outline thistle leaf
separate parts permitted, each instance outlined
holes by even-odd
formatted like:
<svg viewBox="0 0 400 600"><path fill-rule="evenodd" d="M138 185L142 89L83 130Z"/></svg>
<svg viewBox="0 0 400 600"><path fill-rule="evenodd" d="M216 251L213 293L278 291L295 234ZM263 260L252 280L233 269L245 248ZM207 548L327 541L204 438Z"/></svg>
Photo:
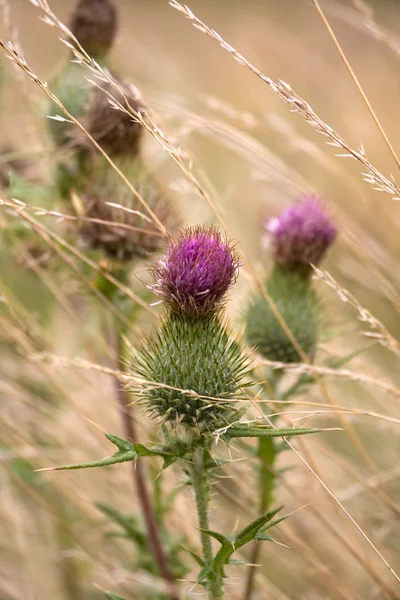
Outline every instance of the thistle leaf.
<svg viewBox="0 0 400 600"><path fill-rule="evenodd" d="M261 533L257 533L255 537L254 536L254 540L259 541L270 541L272 542L276 541L272 538Z"/></svg>
<svg viewBox="0 0 400 600"><path fill-rule="evenodd" d="M130 442L126 440L122 439L115 435L106 433L105 435L108 440L115 445L116 445L119 450L123 452L124 451L129 451L133 449L133 444Z"/></svg>
<svg viewBox="0 0 400 600"><path fill-rule="evenodd" d="M205 563L201 557L191 550L187 548L184 549L192 556L199 566L203 568Z"/></svg>
<svg viewBox="0 0 400 600"><path fill-rule="evenodd" d="M228 442L233 438L256 437L260 438L287 437L317 433L321 432L322 430L318 428L295 428L277 429L267 426L258 426L252 427L245 425L239 425L234 427L229 427L223 435L224 440Z"/></svg>
<svg viewBox="0 0 400 600"><path fill-rule="evenodd" d="M212 530L208 530L202 529L201 531L212 537L218 541L222 544L227 543L232 544L232 540L221 534Z"/></svg>
<svg viewBox="0 0 400 600"><path fill-rule="evenodd" d="M173 459L172 462L177 459L172 457L166 452L156 447L149 449L141 444L128 441L120 438L112 434L105 434L108 440L118 448L117 452L110 456L99 460L81 463L55 467L48 469L39 469L39 471L48 470L68 470L101 467L135 460L141 456L160 456L164 457L165 461Z"/></svg>
<svg viewBox="0 0 400 600"><path fill-rule="evenodd" d="M236 549L237 549L254 539L257 534L263 526L275 516L283 507L278 508L269 512L255 520L235 536L234 544Z"/></svg>
<svg viewBox="0 0 400 600"><path fill-rule="evenodd" d="M204 584L210 571L223 577L224 566L231 563L231 557L234 552L242 546L255 539L272 541L269 537L263 535L262 530L268 522L272 520L275 515L280 511L282 507L278 508L269 512L255 520L237 534L228 538L213 531L205 531L210 535L216 539L221 543L221 547L214 559L211 565L203 569L199 575L198 582Z"/></svg>
<svg viewBox="0 0 400 600"><path fill-rule="evenodd" d="M100 467L111 465L124 462L136 460L138 456L135 450L132 450L123 452L119 451L114 454L113 455L96 461L92 461L81 463L65 465L52 468L52 470L68 470L89 468Z"/></svg>

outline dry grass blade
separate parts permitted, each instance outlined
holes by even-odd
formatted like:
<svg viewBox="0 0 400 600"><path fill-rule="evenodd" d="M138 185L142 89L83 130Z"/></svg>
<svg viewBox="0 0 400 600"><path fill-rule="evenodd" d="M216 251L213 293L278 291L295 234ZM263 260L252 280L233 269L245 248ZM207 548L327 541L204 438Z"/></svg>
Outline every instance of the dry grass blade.
<svg viewBox="0 0 400 600"><path fill-rule="evenodd" d="M141 195L137 191L118 167L109 156L86 130L83 126L74 116L70 114L57 97L52 93L47 84L42 81L32 70L22 55L20 55L11 42L6 42L0 39L0 47L5 51L5 56L11 60L27 74L31 80L41 88L51 100L57 104L71 122L75 124L90 141L102 155L116 172L143 206L153 221L155 225L163 235L166 235L166 228L148 205Z"/></svg>
<svg viewBox="0 0 400 600"><path fill-rule="evenodd" d="M284 439L285 443L289 446L300 460L334 501L340 508L346 517L347 517L384 564L399 583L400 583L400 577L392 567L376 546L356 521L342 504L315 470L286 437ZM253 403L256 409L264 420L272 427L276 427L275 426L267 415L264 414L260 407Z"/></svg>
<svg viewBox="0 0 400 600"><path fill-rule="evenodd" d="M389 570L396 580L400 583L400 577L388 562L372 541L354 519L335 495L324 482L315 472L307 462L287 439L286 442L291 448L306 467L314 476L334 501L338 505L365 540L368 544L374 551Z"/></svg>
<svg viewBox="0 0 400 600"><path fill-rule="evenodd" d="M14 210L19 217L28 223L35 231L56 253L60 253L58 246L59 244L80 260L85 263L111 283L128 297L139 305L145 310L152 314L153 310L138 296L129 288L121 283L112 275L103 270L98 264L83 254L61 237L40 223L30 215L26 213L27 205L14 199L8 201L8 205L13 204ZM98 297L102 298L102 303L106 302L110 304L105 297L94 290L92 285L89 281L85 279L86 283ZM112 305L112 310L119 318L123 317L120 312ZM82 280L83 276L74 265L73 269ZM67 262L63 252L63 261ZM72 266L70 259L67 263ZM129 325L126 319L124 324Z"/></svg>
<svg viewBox="0 0 400 600"><path fill-rule="evenodd" d="M175 0L171 0L169 5L181 12L192 22L194 27L217 41L224 49L230 53L239 64L249 69L263 81L283 100L290 105L293 111L299 114L318 132L329 138L329 144L343 149L345 153L338 156L352 157L362 164L367 171L363 174L365 181L372 185L376 190L390 194L394 200L400 200L400 189L392 176L389 178L383 175L368 159L362 146L357 150L353 149L334 129L327 124L316 114L308 103L293 91L289 84L280 80L276 81L265 75L227 42L214 30L201 21L187 6L183 6Z"/></svg>
<svg viewBox="0 0 400 600"><path fill-rule="evenodd" d="M24 210L31 211L37 216L48 216L56 218L57 222L67 221L96 223L106 225L120 229L124 229L134 231L138 231L158 237L162 235L159 231L152 230L140 227L135 227L127 223L116 221L110 221L101 219L63 213L59 211L45 209L41 207L24 204L19 201L18 208L19 211L22 206ZM143 213L136 211L115 203L107 202L106 204L122 211L126 211L136 215L143 219L152 222ZM16 207L15 198L11 202L0 198L0 206L5 206L15 211Z"/></svg>
<svg viewBox="0 0 400 600"><path fill-rule="evenodd" d="M392 336L381 322L377 318L373 316L371 312L364 308L359 302L351 293L341 286L337 282L332 275L315 267L314 270L317 278L321 279L330 287L335 291L339 299L353 307L357 311L359 320L368 324L370 328L375 331L369 332L364 332L365 335L376 340L382 345L386 347L392 352L398 356L400 356L400 343Z"/></svg>
<svg viewBox="0 0 400 600"><path fill-rule="evenodd" d="M362 373L355 372L348 369L336 369L318 365L301 363L286 363L264 360L258 364L265 365L273 369L283 369L289 372L301 373L320 376L330 376L362 383L369 386L374 386L395 397L400 397L400 390L393 385L380 380L375 377L369 376Z"/></svg>
<svg viewBox="0 0 400 600"><path fill-rule="evenodd" d="M352 79L356 86L373 119L376 124L398 167L400 168L400 161L381 124L377 116L363 90L347 58L338 41L317 0L313 0L314 5L332 40L340 55L342 60L350 74Z"/></svg>

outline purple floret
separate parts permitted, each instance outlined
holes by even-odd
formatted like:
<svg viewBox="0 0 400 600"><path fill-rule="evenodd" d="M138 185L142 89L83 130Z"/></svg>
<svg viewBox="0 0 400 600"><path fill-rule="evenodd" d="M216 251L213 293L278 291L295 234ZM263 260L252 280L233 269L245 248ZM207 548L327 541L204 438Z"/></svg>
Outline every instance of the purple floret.
<svg viewBox="0 0 400 600"><path fill-rule="evenodd" d="M155 283L152 289L172 311L189 315L201 315L212 314L218 311L224 296L229 288L235 282L238 272L238 258L231 245L224 239L216 227L199 227L184 229L177 239L172 240L166 256L156 264L152 271Z"/></svg>
<svg viewBox="0 0 400 600"><path fill-rule="evenodd" d="M320 200L314 196L309 195L304 197L297 203L284 211L279 217L269 220L266 225L266 229L269 234L274 260L280 266L291 269L300 268L311 264L316 265L320 263L328 249L335 239L337 234L336 229L325 210Z"/></svg>

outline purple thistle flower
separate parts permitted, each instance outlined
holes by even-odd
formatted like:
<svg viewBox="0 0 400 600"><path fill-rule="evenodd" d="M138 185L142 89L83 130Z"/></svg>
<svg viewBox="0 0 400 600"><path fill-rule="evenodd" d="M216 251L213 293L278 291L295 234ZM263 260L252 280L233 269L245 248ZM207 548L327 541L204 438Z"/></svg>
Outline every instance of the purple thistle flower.
<svg viewBox="0 0 400 600"><path fill-rule="evenodd" d="M279 217L269 220L266 225L266 230L269 234L274 259L277 264L284 268L293 269L301 269L311 264L316 265L320 263L326 252L335 239L337 234L336 228L325 211L321 202L316 196L307 195L298 202L284 211Z"/></svg>
<svg viewBox="0 0 400 600"><path fill-rule="evenodd" d="M229 288L235 281L237 277L239 264L238 258L231 244L223 238L217 228L206 226L199 226L184 229L177 238L171 241L167 254L151 269L156 284L151 288L163 301L171 311L182 314L203 316L209 314L214 314L220 309L223 298Z"/></svg>

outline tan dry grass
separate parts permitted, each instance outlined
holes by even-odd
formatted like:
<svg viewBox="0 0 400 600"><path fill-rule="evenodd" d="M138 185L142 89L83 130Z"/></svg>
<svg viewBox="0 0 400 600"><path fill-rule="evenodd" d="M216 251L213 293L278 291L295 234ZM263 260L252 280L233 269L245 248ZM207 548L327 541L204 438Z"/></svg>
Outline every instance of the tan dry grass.
<svg viewBox="0 0 400 600"><path fill-rule="evenodd" d="M287 571L288 551L277 546L266 548L266 562L259 577L264 593L279 594L279 588L283 588L282 597L297 598L299 593L305 598L318 597L342 598L381 597L385 593L381 583L386 582L386 589L392 585L373 554L365 547L355 535L348 531L348 526L342 516L320 492L305 469L298 467L295 473L289 474L285 480L297 494L301 494L304 501L312 503L312 511L333 523L337 533L343 533L357 560L349 561L345 541L333 537L326 524L321 530L311 518L306 518L308 508L288 522L282 532L287 534L293 549L290 553L291 570ZM215 145L198 143L196 132L184 132L185 144L192 145L198 156L198 161L206 171L210 169L217 195L212 193L209 197L222 196L227 192L226 180L234 190L230 202L223 207L224 217L229 223L229 228L235 230L242 239L247 252L249 237L258 233L253 219L252 227L243 227L243 220L235 220L235 210L248 212L249 196L261 197L269 187L280 199L264 200L262 208L271 207L275 211L282 200L289 201L288 193L276 192L280 180L284 186L286 180L293 179L293 187L299 184L299 168L304 170L303 181L310 181L310 186L330 190L329 197L340 204L345 214L349 212L350 219L357 219L366 246L378 239L385 247L391 242L382 235L381 227L387 226L394 236L398 235L398 225L389 213L380 214L381 222L377 224L372 194L359 187L347 174L342 176L353 193L354 186L358 191L358 205L352 206L341 200L342 189L336 179L337 169L334 156L330 160L322 159L330 166L324 174L324 181L319 181L319 175L307 170L307 161L311 160L311 147L300 165L294 164L292 155L283 148L276 149L269 131L266 139L258 140L260 130L254 129L247 137L247 157L240 156L250 163L245 170L241 164L240 180L235 181L237 163L230 153L228 148L216 151ZM66 378L57 370L51 369L52 376L63 391L70 390L68 404L76 413L70 410L58 416L56 421L51 420L44 428L45 435L54 435L55 425L59 449L51 451L51 457L39 456L39 464L51 459L51 463L66 462L98 456L93 449L93 427L82 420L83 412L95 414L104 429L117 431L119 426L115 418L110 424L110 404L102 402L101 409L97 400L100 393L104 398L104 386L95 378ZM360 490L369 490L370 479L361 462L343 439L330 442L323 439L307 441L306 445L319 469L328 475L330 488L340 492L337 497L345 496L346 489L351 489L355 478L354 470L358 475L357 484ZM396 524L386 502L377 494L368 494L368 499L361 504L351 504L351 509L365 530L372 533L371 538L376 539L390 556L390 563L394 568L400 559L391 539L393 528ZM114 468L103 474L90 475L87 481L80 477L79 484L83 486L79 491L80 507L85 515L87 510L94 516L91 506L94 497L111 496L118 503L127 506L130 502L126 493L127 479L125 471ZM396 454L396 437L394 429L390 439L386 429L382 433L374 423L366 432L364 422L360 419L355 421L358 429L363 432L363 445L371 456L379 465L383 480L385 474L393 464ZM96 551L101 539L100 532L92 539L89 528L82 533L76 532L76 542L88 542L88 564L94 569L101 585L109 585L116 588L117 580L129 576L122 572L118 560L109 560L111 551L108 545L102 559L98 557ZM285 177L276 176L277 182L274 187L268 182L252 183L249 192L249 176L256 154L254 146L262 148L266 142L271 147L270 153L285 166ZM339 404L367 404L368 409L374 408L376 402L381 403L388 409L384 412L394 420L399 418L398 405L392 400L389 406L386 396L381 396L377 390L369 390L368 398L357 389L345 385L335 386L335 400L340 399ZM20 510L14 501L8 504L14 518L9 521L15 524L11 531L17 532L18 547L13 549L30 569L28 573L33 573L38 567L39 556L35 557L33 568L29 552L30 544L27 544L29 533L26 523L33 512ZM383 290L377 295L368 285L363 291L363 279L353 282L346 277L344 283L355 294L361 291L362 303L378 311L380 318L388 316L388 327L392 326L397 310L397 306L387 315L388 300L382 300ZM28 577L24 588L19 587L11 571L6 588L16 588L13 596L26 592L33 581L36 592L45 597L64 592L55 589L51 581L58 578L59 566L55 563L48 570L48 582ZM15 413L12 419L6 420L14 451L37 452L32 429L23 427L25 422L15 421ZM234 482L237 491L236 495L243 498L240 519L243 524L248 517L246 509L252 502L252 472L241 462L239 473L235 473L239 466L239 462L234 470ZM368 372L371 362L375 371L381 374L396 389L399 384L392 366L397 363L384 364L385 357L376 353L359 360L364 371ZM180 499L177 514L188 514L187 524L178 518L170 525L180 528L184 527L194 540L195 532L190 524L194 522L190 494L184 494ZM68 475L61 480L58 476L51 476L51 481L64 497L70 498L76 495L76 478ZM221 529L235 526L236 514L225 515L223 496L215 500L217 515L216 526ZM74 327L71 336L72 345L69 349L73 356L85 354L83 344L89 347L92 354L91 340L83 340L78 328ZM13 396L15 401L14 410L17 414L22 411L38 420L39 424L43 420L32 402L26 406L14 391ZM57 353L62 353L63 341L60 335L69 319L62 315L57 329L54 323L50 328L59 336L53 336ZM332 308L341 315L342 322L355 325L353 316L331 297L328 298ZM380 274L382 267L372 251L364 262ZM344 264L351 261L349 252L343 243L336 253ZM339 351L358 343L355 333L350 337L345 335ZM240 21L242 29L248 27L257 29L245 10ZM215 172L209 158L210 147L218 158L221 172ZM233 306L239 307L247 293L244 285L233 300ZM245 95L237 98L238 104L246 106L250 102L249 94L252 84L248 84ZM306 63L312 50L297 37ZM297 23L285 14L285 28L295 32ZM204 114L201 106L201 116L207 127L215 132L215 128L210 117ZM100 436L95 435L98 453L108 451ZM264 121L264 116L257 103L251 110L257 114L258 121ZM370 125L365 122L363 126L363 139L373 137L369 130ZM235 123L233 129L238 131L236 139L240 140L242 127L246 127L245 123ZM399 257L394 245L389 256L395 266ZM320 451L325 445L329 449L328 442L334 449L328 457ZM194 56L195 60L207 64L208 54L202 52L201 57ZM50 549L54 550L52 546L43 545L42 549L44 562ZM347 103L347 123L351 122L352 103ZM14 485L18 486L21 482L15 481L8 488L14 500ZM298 133L295 128L291 135L301 140L306 133ZM94 356L89 356L97 362L102 362L99 352L94 352ZM318 78L315 78L313 92L318 97ZM268 574L273 583L273 590L262 574ZM375 482L375 489L384 488L379 478ZM232 598L239 593L236 585L232 585ZM386 522L391 527L381 534L382 525ZM371 590L369 574L378 587ZM333 111L340 109L331 98L331 107ZM156 93L163 102L163 90L158 89ZM351 467L346 473L337 463ZM173 485L177 473L172 475L168 485ZM249 280L253 279L251 273L245 271L244 276ZM253 94L264 94L255 85ZM288 454L285 462L293 463L293 457ZM196 74L192 72L192 85L196 85ZM213 83L212 73L207 73L206 79ZM314 390L315 400L320 401L320 394ZM212 54L212 60L218 60L215 49ZM38 538L39 530L34 528L34 538ZM221 136L217 130L214 137L220 141ZM165 118L171 117L171 111L166 110ZM222 207L217 198L218 214ZM395 486L389 495L395 497ZM153 87L158 88L155 75ZM296 501L289 506L299 507ZM268 22L264 22L264 26L268 32ZM90 581L83 574L82 581ZM340 279L341 271L334 274ZM398 295L398 287L395 282L395 291ZM45 372L45 378L49 378L49 372ZM176 24L176 28L181 32L180 25ZM242 481L249 481L245 487ZM15 378L15 368L11 376ZM262 40L258 39L262 49ZM352 111L358 111L355 105ZM274 53L279 56L279 50ZM396 209L391 213L396 215Z"/></svg>

